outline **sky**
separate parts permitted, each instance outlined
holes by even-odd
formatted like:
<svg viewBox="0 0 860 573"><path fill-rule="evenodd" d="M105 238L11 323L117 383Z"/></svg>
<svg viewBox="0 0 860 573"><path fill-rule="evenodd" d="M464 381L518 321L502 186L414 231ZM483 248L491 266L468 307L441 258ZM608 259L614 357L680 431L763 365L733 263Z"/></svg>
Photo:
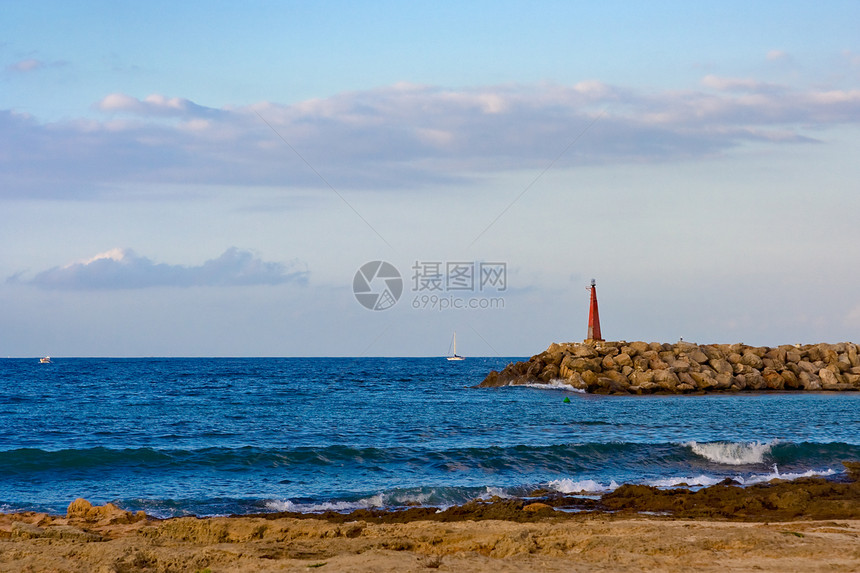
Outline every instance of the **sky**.
<svg viewBox="0 0 860 573"><path fill-rule="evenodd" d="M860 340L860 3L854 2L360 2L24 2L0 1L0 356L443 356L456 330L459 355L527 357L554 343L586 338L590 279L597 281L602 333L609 340L775 345Z"/></svg>

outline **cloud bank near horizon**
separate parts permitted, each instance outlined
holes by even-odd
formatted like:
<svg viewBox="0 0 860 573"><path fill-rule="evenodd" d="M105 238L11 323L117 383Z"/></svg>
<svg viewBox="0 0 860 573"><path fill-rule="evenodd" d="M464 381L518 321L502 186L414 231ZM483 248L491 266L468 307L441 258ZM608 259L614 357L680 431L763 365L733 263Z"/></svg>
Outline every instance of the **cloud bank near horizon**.
<svg viewBox="0 0 860 573"><path fill-rule="evenodd" d="M20 199L119 196L130 185L321 187L322 183L290 146L337 188L414 189L437 183L469 181L487 174L545 167L582 134L577 143L557 160L556 167L629 163L683 161L727 153L751 143L774 145L818 142L827 128L860 124L860 90L846 89L797 88L750 79L708 75L695 90L646 91L589 81L572 85L510 85L454 90L425 85L401 84L286 105L270 102L213 109L184 98L153 94L141 99L122 93L109 94L93 106L101 117L43 124L30 115L0 110L0 197Z"/></svg>
<svg viewBox="0 0 860 573"><path fill-rule="evenodd" d="M265 262L249 251L231 247L218 257L207 261L197 266L173 265L155 262L128 249L114 249L96 255L89 259L72 263L61 267L54 267L38 273L30 280L21 280L20 274L9 278L6 282L27 284L44 289L61 290L113 290L140 289L153 287L234 286L277 285L289 283L306 284L309 271L300 269L298 263Z"/></svg>

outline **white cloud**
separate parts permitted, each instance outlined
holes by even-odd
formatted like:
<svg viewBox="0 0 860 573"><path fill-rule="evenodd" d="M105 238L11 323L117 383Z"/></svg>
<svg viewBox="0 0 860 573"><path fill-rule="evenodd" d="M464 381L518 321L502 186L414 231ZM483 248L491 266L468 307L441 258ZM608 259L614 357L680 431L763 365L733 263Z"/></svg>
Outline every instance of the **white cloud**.
<svg viewBox="0 0 860 573"><path fill-rule="evenodd" d="M216 258L208 260L198 266L172 265L154 262L146 257L140 256L129 249L113 249L84 260L40 272L28 281L22 280L20 272L6 280L13 283L24 283L47 289L72 290L107 290L155 287L226 286L271 285L290 283L306 284L308 272L295 263L266 262L255 256L251 252L232 247Z"/></svg>
<svg viewBox="0 0 860 573"><path fill-rule="evenodd" d="M766 92L768 93L781 92L787 90L784 87L747 78L729 78L712 75L708 75L703 78L702 83L705 87L721 91L749 92L758 93Z"/></svg>
<svg viewBox="0 0 860 573"><path fill-rule="evenodd" d="M289 105L266 102L213 109L183 98L153 94L141 99L119 93L109 94L95 106L111 116L102 121L85 120L43 124L32 117L0 111L0 195L16 197L84 197L127 185L324 186L281 137L336 188L420 188L427 184L467 179L510 170L543 168L596 118L600 118L555 165L560 166L680 161L734 151L749 141L780 145L813 141L828 127L860 123L860 90L799 89L746 78L728 78L709 75L702 79L703 90L648 92L588 80L572 86L552 84L494 86L454 90L406 83Z"/></svg>
<svg viewBox="0 0 860 573"><path fill-rule="evenodd" d="M767 52L766 59L770 61L775 61L786 60L790 58L790 57L785 51L779 50L774 49Z"/></svg>
<svg viewBox="0 0 860 573"><path fill-rule="evenodd" d="M45 69L48 68L61 68L68 65L68 62L59 60L48 62L34 58L27 58L8 65L6 66L5 71L12 73L27 73Z"/></svg>
<svg viewBox="0 0 860 573"><path fill-rule="evenodd" d="M102 99L97 105L98 108L104 111L136 111L143 107L139 99L120 93L113 93Z"/></svg>
<svg viewBox="0 0 860 573"><path fill-rule="evenodd" d="M857 105L860 101L860 90L835 90L831 91L823 91L811 95L809 100L813 103L820 104L828 106L839 104Z"/></svg>
<svg viewBox="0 0 860 573"><path fill-rule="evenodd" d="M44 67L44 63L37 59L29 58L30 59L21 60L6 67L7 71L18 72L29 72Z"/></svg>
<svg viewBox="0 0 860 573"><path fill-rule="evenodd" d="M118 262L121 262L128 257L134 257L133 252L129 250L119 248L115 248L96 255L90 258L67 265L62 268L68 268L77 265L83 265L85 266L100 260L110 260Z"/></svg>
<svg viewBox="0 0 860 573"><path fill-rule="evenodd" d="M200 106L187 99L175 97L169 98L160 94L152 94L141 100L122 93L114 93L108 95L95 105L96 109L106 112L122 112L144 116L173 116L188 117L210 113L217 113L216 109Z"/></svg>

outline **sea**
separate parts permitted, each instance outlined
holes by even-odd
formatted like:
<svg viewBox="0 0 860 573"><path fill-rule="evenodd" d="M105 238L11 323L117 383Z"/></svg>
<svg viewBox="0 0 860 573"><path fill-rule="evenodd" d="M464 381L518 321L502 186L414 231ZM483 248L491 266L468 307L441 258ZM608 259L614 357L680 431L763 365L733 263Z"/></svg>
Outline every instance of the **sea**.
<svg viewBox="0 0 860 573"><path fill-rule="evenodd" d="M703 487L730 477L743 484L818 475L839 479L845 475L843 460L860 460L860 393L754 393L682 396L611 396L583 394L566 385L475 388L488 372L519 358L469 358L458 363L439 358L56 358L48 365L36 359L0 359L0 512L34 510L60 515L78 497L160 517L220 515L286 511L316 512L418 506L443 508L477 499L528 497L536 490L596 497L625 483Z"/></svg>

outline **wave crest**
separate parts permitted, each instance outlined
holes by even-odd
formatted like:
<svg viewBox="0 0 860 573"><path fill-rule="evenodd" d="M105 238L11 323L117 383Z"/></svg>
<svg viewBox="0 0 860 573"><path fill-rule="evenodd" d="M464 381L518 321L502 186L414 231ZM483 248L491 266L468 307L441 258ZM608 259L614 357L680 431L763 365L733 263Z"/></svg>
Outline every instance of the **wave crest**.
<svg viewBox="0 0 860 573"><path fill-rule="evenodd" d="M744 465L764 463L766 455L770 454L777 440L765 443L756 442L722 442L700 443L693 441L684 444L696 454L712 462L728 465Z"/></svg>
<svg viewBox="0 0 860 573"><path fill-rule="evenodd" d="M265 503L266 508L272 511L281 512L310 513L321 513L327 511L331 511L347 513L359 509L371 509L384 507L385 503L382 494L377 495L355 501L337 501L317 503L297 503L288 499L284 500L270 500Z"/></svg>
<svg viewBox="0 0 860 573"><path fill-rule="evenodd" d="M601 493L613 491L620 486L612 479L609 485L604 485L594 480L589 479L575 480L564 478L566 479L553 480L548 483L548 487L563 494L583 493L587 494L594 493Z"/></svg>

